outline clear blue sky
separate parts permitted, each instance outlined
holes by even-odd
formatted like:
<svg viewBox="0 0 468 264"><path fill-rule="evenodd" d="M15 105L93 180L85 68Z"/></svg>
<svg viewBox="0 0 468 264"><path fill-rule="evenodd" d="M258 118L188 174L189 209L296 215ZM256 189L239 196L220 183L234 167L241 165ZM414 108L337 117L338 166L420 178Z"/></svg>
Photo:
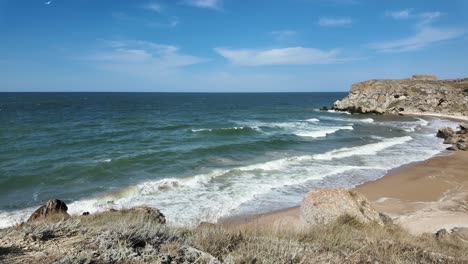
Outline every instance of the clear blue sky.
<svg viewBox="0 0 468 264"><path fill-rule="evenodd" d="M403 78L413 74L431 73L443 78L468 77L468 0L421 0L417 1L385 0L140 0L0 0L0 91L200 91L215 92L234 91L347 91L352 83L372 78Z"/></svg>

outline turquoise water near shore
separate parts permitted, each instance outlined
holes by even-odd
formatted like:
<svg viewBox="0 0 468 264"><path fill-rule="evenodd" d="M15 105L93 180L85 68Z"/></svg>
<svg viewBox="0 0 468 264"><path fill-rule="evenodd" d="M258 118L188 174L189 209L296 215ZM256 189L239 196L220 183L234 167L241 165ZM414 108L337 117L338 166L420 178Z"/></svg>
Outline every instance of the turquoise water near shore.
<svg viewBox="0 0 468 264"><path fill-rule="evenodd" d="M170 93L0 93L0 227L7 226L26 218L38 205L51 198L62 199L68 203L70 213L93 212L116 208L144 205L159 207L171 222L177 224L194 224L200 221L213 221L229 215L268 211L298 204L306 192L312 188L331 186L351 186L383 176L387 170L412 162L427 159L441 152L446 147L435 136L436 129L443 125L456 126L453 122L436 119L425 120L412 117L390 117L317 111L321 107L344 97L346 93L198 94Z"/></svg>

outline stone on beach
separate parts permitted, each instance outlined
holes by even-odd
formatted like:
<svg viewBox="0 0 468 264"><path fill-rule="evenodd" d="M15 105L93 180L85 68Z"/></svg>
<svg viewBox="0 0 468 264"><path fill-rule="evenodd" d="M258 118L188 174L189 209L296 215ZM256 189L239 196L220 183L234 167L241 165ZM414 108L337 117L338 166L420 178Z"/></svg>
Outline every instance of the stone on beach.
<svg viewBox="0 0 468 264"><path fill-rule="evenodd" d="M349 215L354 217L359 221L363 223L375 222L381 224L383 224L378 212L373 209L366 198L361 194L357 192L348 190L341 188L325 188L310 191L305 197L300 207L300 218L303 223L308 225L327 224L334 221L344 215Z"/></svg>
<svg viewBox="0 0 468 264"><path fill-rule="evenodd" d="M452 128L448 127L443 128L439 129L436 136L440 138L446 139L451 138L453 138L453 136L455 133Z"/></svg>

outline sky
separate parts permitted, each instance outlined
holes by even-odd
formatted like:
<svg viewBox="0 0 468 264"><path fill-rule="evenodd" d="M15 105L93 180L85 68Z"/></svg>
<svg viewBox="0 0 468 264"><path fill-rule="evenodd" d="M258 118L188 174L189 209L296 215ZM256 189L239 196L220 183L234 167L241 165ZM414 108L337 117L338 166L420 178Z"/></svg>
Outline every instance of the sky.
<svg viewBox="0 0 468 264"><path fill-rule="evenodd" d="M463 0L267 0L26 0L0 0L0 91L89 91L198 92L288 92L347 91L352 83L377 78L401 79L416 74L436 74L440 79L468 77L468 1Z"/></svg>

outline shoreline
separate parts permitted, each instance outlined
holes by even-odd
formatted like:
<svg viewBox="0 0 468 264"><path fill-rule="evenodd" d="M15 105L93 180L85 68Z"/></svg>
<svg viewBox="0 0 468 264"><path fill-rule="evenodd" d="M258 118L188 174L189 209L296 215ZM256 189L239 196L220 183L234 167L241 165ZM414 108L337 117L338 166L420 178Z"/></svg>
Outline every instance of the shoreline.
<svg viewBox="0 0 468 264"><path fill-rule="evenodd" d="M426 160L407 164L389 170L383 177L363 183L352 188L365 196L376 210L392 217L394 221L404 227L411 233L417 235L428 232L433 233L443 228L468 227L468 176L466 172L468 168L468 152L461 151L451 152L444 151ZM249 215L240 215L219 219L217 225L227 229L255 230L268 229L278 231L290 230L300 225L300 205L264 213Z"/></svg>

